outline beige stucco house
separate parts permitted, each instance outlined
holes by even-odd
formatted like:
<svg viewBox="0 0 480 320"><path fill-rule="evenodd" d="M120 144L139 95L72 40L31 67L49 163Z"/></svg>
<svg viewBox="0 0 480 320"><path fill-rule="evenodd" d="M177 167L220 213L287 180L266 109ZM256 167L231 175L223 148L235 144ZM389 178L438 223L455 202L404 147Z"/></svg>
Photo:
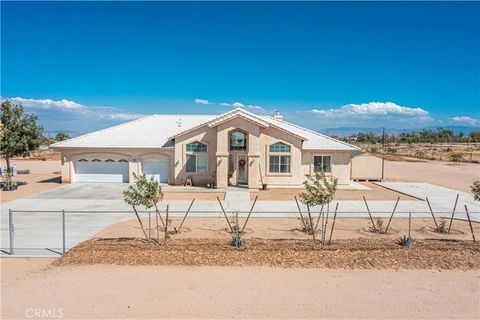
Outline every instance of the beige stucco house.
<svg viewBox="0 0 480 320"><path fill-rule="evenodd" d="M62 181L74 183L81 182L131 182L134 174L144 174L163 183L182 185L188 180L199 186L214 184L220 189L230 185L245 185L252 189L262 188L265 183L269 188L280 187L300 187L305 175L321 170L338 178L340 184L347 184L350 180L350 165L352 154L358 150L356 147L321 134L284 121L278 112L274 117L256 115L243 109L238 108L221 115L153 115L54 144L53 148L61 150L62 172Z"/></svg>

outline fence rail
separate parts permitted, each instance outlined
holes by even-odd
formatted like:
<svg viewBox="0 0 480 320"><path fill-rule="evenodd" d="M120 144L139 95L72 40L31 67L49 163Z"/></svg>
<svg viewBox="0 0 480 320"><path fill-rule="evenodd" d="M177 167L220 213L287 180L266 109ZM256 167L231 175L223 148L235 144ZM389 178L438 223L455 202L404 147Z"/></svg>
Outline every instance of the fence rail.
<svg viewBox="0 0 480 320"><path fill-rule="evenodd" d="M134 210L9 210L8 212L8 228L4 224L1 229L9 232L2 232L1 243L1 252L6 255L36 255L35 252L63 255L71 248L81 242L89 239L100 231L114 224L135 219ZM435 217L448 219L469 221L473 237L472 223L480 223L480 212L468 212L461 209L456 212L448 211L394 211L395 218L408 218L409 213L414 218L432 218L436 225ZM264 218L268 217L283 218L300 218L300 211L243 211L225 210L225 216L231 217L236 214L243 219L251 214L251 218ZM389 218L393 217L392 211L343 211L339 210L335 213L337 218L364 218L369 219L370 215L376 218ZM156 210L136 210L141 219L148 219L148 226L144 229L151 240L152 230L157 230L152 225L152 218L155 219ZM224 211L190 210L188 217L198 217L209 218L216 217L224 219ZM173 210L169 212L170 218L183 216L182 225L186 217L186 210ZM311 210L312 218L318 219L320 210ZM470 221L470 217L474 217L474 221ZM91 219L94 214L96 219ZM333 210L329 211L333 214Z"/></svg>

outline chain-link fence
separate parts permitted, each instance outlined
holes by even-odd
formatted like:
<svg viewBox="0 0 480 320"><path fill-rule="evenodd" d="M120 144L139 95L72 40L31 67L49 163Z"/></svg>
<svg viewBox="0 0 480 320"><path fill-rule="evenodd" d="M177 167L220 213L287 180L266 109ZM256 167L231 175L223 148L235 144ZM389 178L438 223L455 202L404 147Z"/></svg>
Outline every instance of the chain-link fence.
<svg viewBox="0 0 480 320"><path fill-rule="evenodd" d="M336 211L331 207L329 212L324 211L322 216L319 210L313 210L309 216L307 210L291 211L250 212L218 211L168 211L168 220L166 210L156 211L88 211L61 210L57 211L35 210L8 210L8 221L2 221L1 251L3 255L32 256L61 255L80 243L92 238L145 238L149 241L163 241L166 233L173 238L228 238L236 228L244 232L245 237L276 239L309 239L308 229L309 224L320 233L323 228L335 227L333 238L346 238L369 237L386 230L385 236L398 237L407 233L409 213L414 220L412 227L413 237L473 240L480 231L479 212L468 212L462 211L454 212L401 212L373 211L369 212L347 211ZM235 218L238 213L238 223L235 227Z"/></svg>

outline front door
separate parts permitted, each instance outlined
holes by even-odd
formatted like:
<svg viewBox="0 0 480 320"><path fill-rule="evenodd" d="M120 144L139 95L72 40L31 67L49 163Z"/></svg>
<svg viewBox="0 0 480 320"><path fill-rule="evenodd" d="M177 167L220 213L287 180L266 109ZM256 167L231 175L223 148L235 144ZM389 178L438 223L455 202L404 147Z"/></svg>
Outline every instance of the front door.
<svg viewBox="0 0 480 320"><path fill-rule="evenodd" d="M246 155L238 155L237 158L237 183L240 184L246 184L248 181L247 164L247 160L248 160Z"/></svg>

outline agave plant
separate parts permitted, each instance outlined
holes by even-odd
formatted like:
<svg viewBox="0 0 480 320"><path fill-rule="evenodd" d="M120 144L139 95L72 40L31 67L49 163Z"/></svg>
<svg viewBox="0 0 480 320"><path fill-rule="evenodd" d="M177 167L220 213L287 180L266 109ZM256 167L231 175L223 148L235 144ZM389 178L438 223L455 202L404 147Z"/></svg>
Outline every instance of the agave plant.
<svg viewBox="0 0 480 320"><path fill-rule="evenodd" d="M402 246L410 248L412 245L412 240L410 236L404 235L404 236L400 238L399 242Z"/></svg>

